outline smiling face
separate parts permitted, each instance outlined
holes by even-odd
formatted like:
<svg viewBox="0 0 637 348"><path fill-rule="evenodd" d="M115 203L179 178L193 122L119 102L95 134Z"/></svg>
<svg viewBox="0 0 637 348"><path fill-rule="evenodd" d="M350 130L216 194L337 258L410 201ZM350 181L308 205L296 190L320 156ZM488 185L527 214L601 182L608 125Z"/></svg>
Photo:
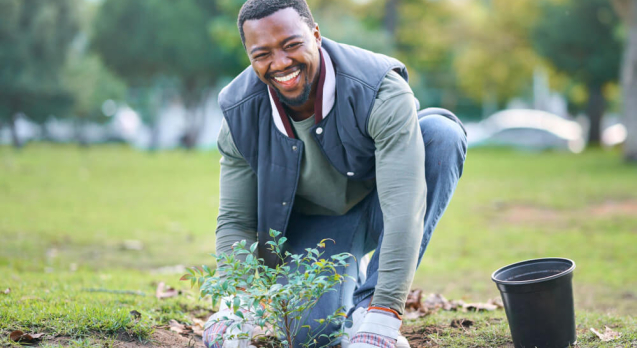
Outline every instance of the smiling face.
<svg viewBox="0 0 637 348"><path fill-rule="evenodd" d="M253 68L260 80L276 90L280 100L295 110L313 110L315 90L320 64L319 48L322 39L317 25L312 30L294 8L285 8L261 19L244 21L243 28L245 39L245 47Z"/></svg>

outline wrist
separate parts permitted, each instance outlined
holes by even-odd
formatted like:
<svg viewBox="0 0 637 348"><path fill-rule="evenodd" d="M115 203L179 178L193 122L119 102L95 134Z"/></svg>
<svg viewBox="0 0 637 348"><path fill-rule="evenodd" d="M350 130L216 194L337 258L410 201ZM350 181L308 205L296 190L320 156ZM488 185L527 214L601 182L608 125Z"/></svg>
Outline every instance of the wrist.
<svg viewBox="0 0 637 348"><path fill-rule="evenodd" d="M368 311L373 312L378 312L386 315L395 317L397 319L402 320L402 318L400 314L395 310L391 309L391 308L378 305L373 305L368 308Z"/></svg>

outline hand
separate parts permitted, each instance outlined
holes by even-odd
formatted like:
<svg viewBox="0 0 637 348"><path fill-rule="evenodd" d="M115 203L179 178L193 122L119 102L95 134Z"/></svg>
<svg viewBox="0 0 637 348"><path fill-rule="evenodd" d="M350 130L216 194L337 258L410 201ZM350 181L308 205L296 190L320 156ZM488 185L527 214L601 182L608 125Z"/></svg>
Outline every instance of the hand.
<svg viewBox="0 0 637 348"><path fill-rule="evenodd" d="M253 322L252 313L247 310L241 310L244 315L245 320L234 314L231 308L226 305L226 299L232 304L232 298L222 299L219 311L211 316L205 325L203 340L205 346L209 348L257 348L249 343L257 331ZM241 322L240 329L236 324Z"/></svg>
<svg viewBox="0 0 637 348"><path fill-rule="evenodd" d="M366 313L358 330L349 341L349 348L395 348L399 334L399 330L403 320L390 314L383 313L379 311L372 310Z"/></svg>

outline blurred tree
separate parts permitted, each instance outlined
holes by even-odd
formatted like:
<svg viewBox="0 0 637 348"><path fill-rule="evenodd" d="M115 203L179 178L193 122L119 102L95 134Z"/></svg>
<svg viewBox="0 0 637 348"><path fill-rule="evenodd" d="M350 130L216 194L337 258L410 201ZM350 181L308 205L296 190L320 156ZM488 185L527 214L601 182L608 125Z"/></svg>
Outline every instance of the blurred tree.
<svg viewBox="0 0 637 348"><path fill-rule="evenodd" d="M617 80L621 53L621 44L615 35L615 29L618 22L617 16L613 13L609 0L566 0L559 2L544 2L542 7L543 11L537 26L534 31L533 36L534 45L539 53L550 61L556 68L586 86L588 94L588 102L586 108L586 113L590 121L588 144L598 144L600 140L600 132L601 120L606 108L606 100L602 90L606 83Z"/></svg>
<svg viewBox="0 0 637 348"><path fill-rule="evenodd" d="M51 114L63 115L72 104L72 97L63 87L60 78L60 72L65 60L68 47L78 31L77 15L74 10L75 0L40 1L36 0L0 0L0 73L0 121L9 122L14 146L20 147L21 143L16 131L15 122L21 112L28 115L31 120L43 124Z"/></svg>
<svg viewBox="0 0 637 348"><path fill-rule="evenodd" d="M456 25L456 29L451 29L457 44L453 63L459 86L476 101L482 100L485 109L489 114L496 111L499 105L528 91L534 70L540 63L537 55L533 50L530 38L531 29L538 16L536 1L531 0L494 0L487 2L473 2L475 8L469 11L462 9L464 21Z"/></svg>
<svg viewBox="0 0 637 348"><path fill-rule="evenodd" d="M483 113L491 112L511 98L528 92L534 69L540 62L531 45L530 32L538 16L537 6L533 0L447 1L385 0L385 8L398 7L398 20L390 20L389 11L384 12L384 24L388 31L396 24L395 36L398 57L412 67L412 73L417 78L414 90L418 94L418 84L424 84L427 92L419 96L424 105L438 104L456 111L460 109L468 113L481 113L475 106L483 103ZM420 76L413 73L420 72Z"/></svg>
<svg viewBox="0 0 637 348"><path fill-rule="evenodd" d="M623 92L623 104L624 122L627 128L628 134L626 142L624 146L624 158L628 161L637 162L637 0L611 0L615 8L617 13L623 21L626 27L626 37L621 70L621 81Z"/></svg>
<svg viewBox="0 0 637 348"><path fill-rule="evenodd" d="M70 48L63 72L63 80L65 88L73 95L73 104L69 115L74 119L76 138L80 146L88 146L88 141L84 135L87 122L103 123L109 120L108 116L112 116L117 110L117 103L125 100L126 90L125 83L105 67L99 56L88 52L88 40L91 34L92 26L98 6L96 2L80 1L77 5L76 9L79 15L80 31Z"/></svg>
<svg viewBox="0 0 637 348"><path fill-rule="evenodd" d="M64 81L66 86L73 96L74 100L73 106L71 112L76 122L76 137L81 146L87 146L88 143L83 135L83 129L88 121L101 123L108 120L107 116L113 115L104 115L103 110L103 105L107 100L118 101L124 100L126 92L126 84L105 68L98 56L78 53L68 59L64 71Z"/></svg>
<svg viewBox="0 0 637 348"><path fill-rule="evenodd" d="M159 103L142 101L161 99L164 81L176 80L175 85L188 112L189 125L184 136L184 144L189 147L195 144L204 117L200 108L204 100L209 97L210 90L221 77L238 72L245 65L236 56L236 43L231 43L229 47L227 37L210 36L211 23L215 23L217 19L224 21L227 16L224 11L229 8L233 9L241 4L234 0L189 0L170 2L159 0L136 1L120 0L105 0L100 9L95 24L92 44L107 66L117 73L134 89L139 109L142 119L156 130L156 114L158 110L151 108ZM157 131L153 137L151 148L157 145ZM160 96L149 96L156 91ZM236 39L240 40L237 32Z"/></svg>
<svg viewBox="0 0 637 348"><path fill-rule="evenodd" d="M329 0L309 0L308 2L315 20L319 25L322 35L328 38L339 42L357 46L366 49L390 55L394 53L394 43L389 33L382 26L382 22L371 18L376 14L372 11L377 11L380 17L380 12L373 7L371 3L366 4L352 0L341 1Z"/></svg>

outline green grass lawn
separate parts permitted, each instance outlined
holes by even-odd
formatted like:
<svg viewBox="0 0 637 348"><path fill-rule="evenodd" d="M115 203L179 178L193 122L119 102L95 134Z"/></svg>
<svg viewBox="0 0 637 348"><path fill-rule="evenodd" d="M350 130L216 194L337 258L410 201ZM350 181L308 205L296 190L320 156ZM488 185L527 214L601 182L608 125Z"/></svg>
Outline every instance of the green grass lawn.
<svg viewBox="0 0 637 348"><path fill-rule="evenodd" d="M16 329L47 334L42 347L66 346L79 347L116 346L126 340L152 340L170 318L183 322L210 314L209 303L198 298L172 269L179 265L213 264L214 234L218 200L218 152L194 153L175 151L149 154L118 146L101 146L83 150L72 146L30 145L19 152L0 146L0 292L10 287L10 294L0 294L0 346L9 346L8 334ZM412 286L464 301L483 301L499 295L489 276L496 268L525 259L553 256L572 258L577 264L574 281L579 339L582 347L637 347L637 207L637 167L623 164L618 153L595 150L583 154L519 152L499 149L470 149L463 177L448 210L438 226ZM430 345L448 347L505 347L511 343L503 311L485 313L441 313L405 324ZM179 297L156 300L153 293L160 280L183 291ZM606 325L623 334L620 339L603 344L588 330L593 327L603 330ZM453 318L469 318L476 323L468 329L454 329L448 325ZM139 320L129 314L133 309L143 314Z"/></svg>

